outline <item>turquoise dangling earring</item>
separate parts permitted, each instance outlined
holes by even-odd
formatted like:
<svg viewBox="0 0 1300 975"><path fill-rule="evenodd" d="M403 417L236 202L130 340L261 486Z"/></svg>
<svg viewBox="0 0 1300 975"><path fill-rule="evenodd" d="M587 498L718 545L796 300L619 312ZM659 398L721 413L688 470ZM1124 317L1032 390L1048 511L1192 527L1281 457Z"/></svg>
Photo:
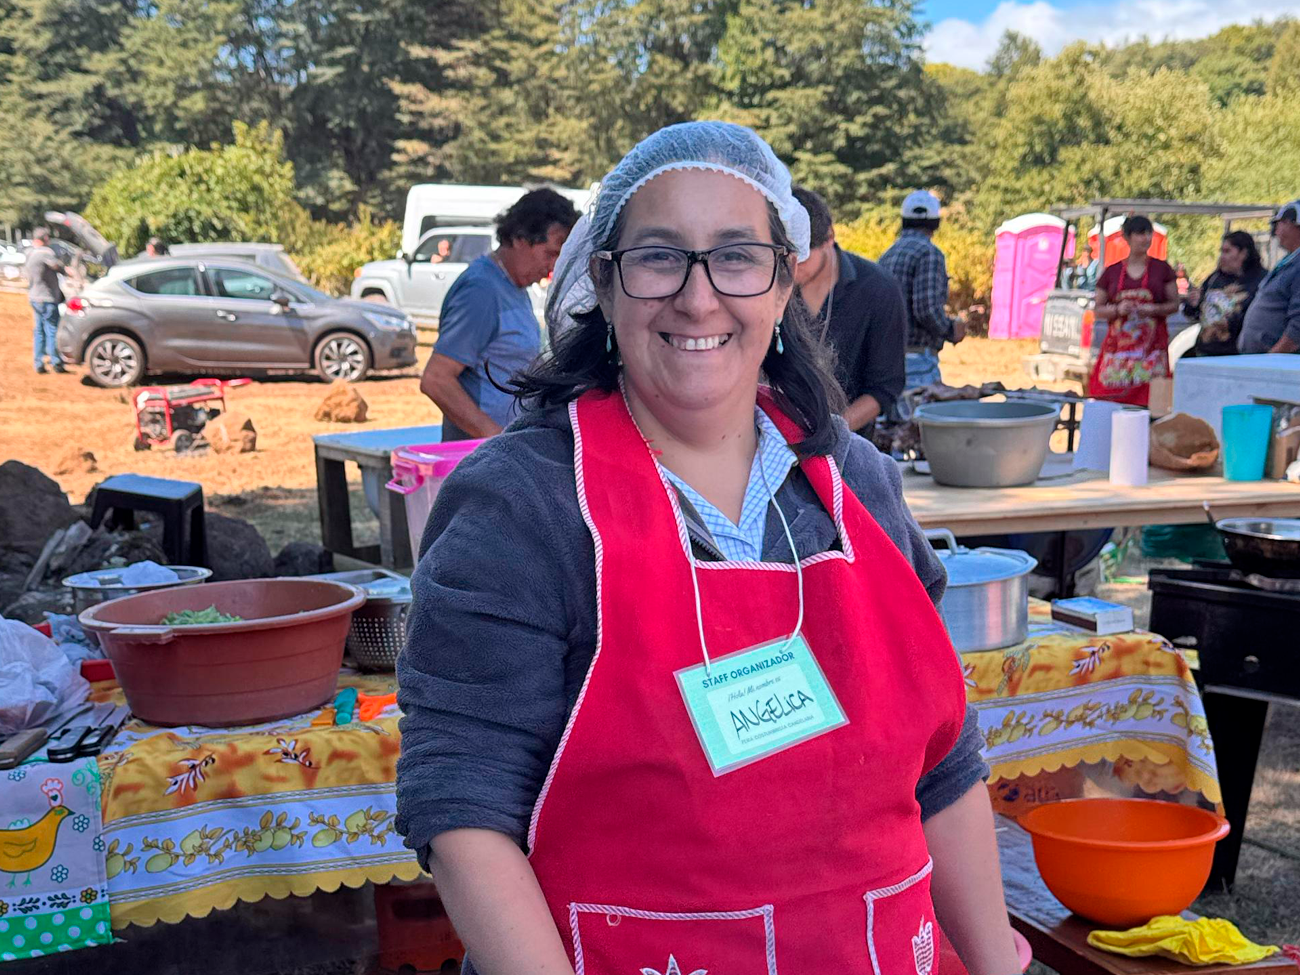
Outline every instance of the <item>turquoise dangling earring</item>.
<svg viewBox="0 0 1300 975"><path fill-rule="evenodd" d="M775 328L776 352L779 355L784 353L784 346L781 334L781 324L783 319L777 321Z"/></svg>
<svg viewBox="0 0 1300 975"><path fill-rule="evenodd" d="M612 324L607 324L607 334L605 348L606 353L608 354L612 352L612 348L613 328Z"/></svg>

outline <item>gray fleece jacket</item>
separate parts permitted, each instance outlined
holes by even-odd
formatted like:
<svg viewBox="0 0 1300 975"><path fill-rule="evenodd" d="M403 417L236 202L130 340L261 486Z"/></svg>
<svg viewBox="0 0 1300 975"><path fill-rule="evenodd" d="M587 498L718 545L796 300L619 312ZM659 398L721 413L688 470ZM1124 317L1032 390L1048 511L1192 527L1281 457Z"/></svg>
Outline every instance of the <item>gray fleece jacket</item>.
<svg viewBox="0 0 1300 975"><path fill-rule="evenodd" d="M403 750L397 768L397 828L427 868L428 844L441 831L470 827L496 830L524 846L531 813L596 648L595 563L593 541L579 510L574 477L573 437L566 409L531 411L461 462L442 487L423 536L419 563L412 580L414 603L408 620L408 646L397 662ZM845 482L911 563L936 606L947 584L943 568L904 504L897 465L840 422L833 455ZM988 774L973 709L968 709L963 733L947 757L916 785L923 819L947 807ZM776 493L798 549L805 557L838 546L836 526L797 466ZM791 562L790 548L775 510L769 506L763 549L763 560ZM720 558L707 532L685 507L697 558Z"/></svg>

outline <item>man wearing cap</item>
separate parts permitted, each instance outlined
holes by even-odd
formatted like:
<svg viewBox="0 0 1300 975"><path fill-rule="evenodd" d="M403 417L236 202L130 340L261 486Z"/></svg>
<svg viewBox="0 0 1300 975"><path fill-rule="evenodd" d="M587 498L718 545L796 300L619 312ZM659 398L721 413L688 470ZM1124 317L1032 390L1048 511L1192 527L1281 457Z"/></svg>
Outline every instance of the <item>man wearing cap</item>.
<svg viewBox="0 0 1300 975"><path fill-rule="evenodd" d="M908 195L902 206L902 227L897 240L880 259L880 265L898 281L902 288L907 316L906 365L905 389L941 382L938 353L945 342L960 342L965 333L965 323L947 316L948 278L944 254L931 240L940 223L940 203L933 194L919 189Z"/></svg>
<svg viewBox="0 0 1300 975"><path fill-rule="evenodd" d="M843 414L851 429L869 437L878 416L889 413L902 391L904 382L904 345L907 323L901 291L896 281L877 264L842 250L836 242L831 211L822 196L802 186L794 186L791 192L808 213L810 222L810 255L796 267L795 280L813 317L814 332L835 351L835 374L848 402Z"/></svg>
<svg viewBox="0 0 1300 975"><path fill-rule="evenodd" d="M1294 353L1300 351L1300 260L1296 256L1300 243L1300 199L1282 206L1272 222L1272 232L1286 254L1271 270L1260 285L1255 297L1247 309L1238 341L1238 350L1244 354L1269 353Z"/></svg>
<svg viewBox="0 0 1300 975"><path fill-rule="evenodd" d="M50 230L46 227L38 227L32 233L32 245L26 259L24 274L29 284L29 299L34 315L34 366L37 374L46 373L45 356L49 357L51 369L58 374L66 371L56 345L56 334L59 321L59 303L64 299L58 275L66 269L50 246Z"/></svg>

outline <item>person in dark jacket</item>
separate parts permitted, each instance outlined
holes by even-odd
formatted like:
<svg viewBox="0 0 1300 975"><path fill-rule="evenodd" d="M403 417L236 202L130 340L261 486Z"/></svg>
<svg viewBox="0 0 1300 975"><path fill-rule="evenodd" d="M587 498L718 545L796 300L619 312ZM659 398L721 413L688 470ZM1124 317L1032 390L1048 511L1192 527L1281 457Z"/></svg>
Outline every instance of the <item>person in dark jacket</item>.
<svg viewBox="0 0 1300 975"><path fill-rule="evenodd" d="M834 372L848 402L843 414L851 429L869 438L877 416L889 413L903 390L907 319L899 283L875 263L841 249L836 242L832 214L824 199L813 191L795 185L792 193L810 214L810 258L799 263L795 273L796 284L814 317L819 338L830 345L835 355Z"/></svg>
<svg viewBox="0 0 1300 975"><path fill-rule="evenodd" d="M1195 346L1188 354L1200 357L1238 354L1237 344L1246 312L1266 274L1253 236L1245 231L1236 231L1223 236L1218 265L1201 286L1190 288L1182 309L1189 320L1201 322L1201 326Z"/></svg>

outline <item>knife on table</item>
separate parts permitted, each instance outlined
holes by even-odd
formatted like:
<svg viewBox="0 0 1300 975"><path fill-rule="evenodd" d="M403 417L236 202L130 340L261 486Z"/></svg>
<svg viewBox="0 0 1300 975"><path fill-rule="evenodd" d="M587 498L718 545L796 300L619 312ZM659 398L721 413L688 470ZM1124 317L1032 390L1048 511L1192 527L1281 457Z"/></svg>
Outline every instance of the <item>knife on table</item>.
<svg viewBox="0 0 1300 975"><path fill-rule="evenodd" d="M48 739L51 732L56 732L71 721L91 710L93 706L91 702L85 702L57 716L44 726L23 731L4 740L0 745L0 770L12 768L19 764L42 747Z"/></svg>
<svg viewBox="0 0 1300 975"><path fill-rule="evenodd" d="M91 712L84 721L74 725L65 725L50 736L47 751L47 758L52 763L60 763L69 762L82 755L83 742L98 731L99 727L115 711L115 707L110 701L94 705Z"/></svg>
<svg viewBox="0 0 1300 975"><path fill-rule="evenodd" d="M118 705L111 710L91 733L82 738L77 748L77 757L90 757L100 754L111 742L131 713L127 705Z"/></svg>

